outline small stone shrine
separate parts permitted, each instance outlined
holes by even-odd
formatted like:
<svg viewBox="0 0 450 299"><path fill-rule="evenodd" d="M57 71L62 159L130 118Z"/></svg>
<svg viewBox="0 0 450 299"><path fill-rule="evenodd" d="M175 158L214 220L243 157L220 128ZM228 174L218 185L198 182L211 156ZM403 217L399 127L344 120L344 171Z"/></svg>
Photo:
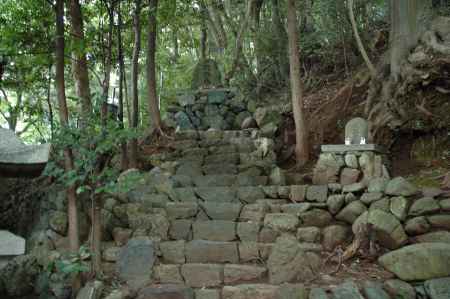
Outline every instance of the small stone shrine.
<svg viewBox="0 0 450 299"><path fill-rule="evenodd" d="M206 130L210 129L223 130L240 129L244 120L252 115L247 109L246 104L239 97L236 91L232 89L218 88L213 89L201 89L197 91L192 91L180 92L177 96L177 102L167 108L167 114L166 123L170 126L184 130Z"/></svg>
<svg viewBox="0 0 450 299"><path fill-rule="evenodd" d="M368 123L365 119L359 118L354 118L348 122L345 128L345 144L333 145L322 145L319 159L314 169L313 183L319 185L323 185L331 183L339 183L344 186L359 183L365 186L370 179L381 177L389 178L389 173L386 165L387 161L386 152L378 145L368 143L369 139L369 130Z"/></svg>

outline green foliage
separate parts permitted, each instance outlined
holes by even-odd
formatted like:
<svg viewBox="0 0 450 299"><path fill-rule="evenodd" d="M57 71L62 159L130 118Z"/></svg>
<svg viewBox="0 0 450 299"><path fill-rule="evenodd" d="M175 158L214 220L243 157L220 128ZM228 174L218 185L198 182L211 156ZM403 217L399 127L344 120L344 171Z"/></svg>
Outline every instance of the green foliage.
<svg viewBox="0 0 450 299"><path fill-rule="evenodd" d="M102 124L99 115L99 109L96 109L96 113L90 118L88 122L83 128L79 128L73 125L66 128L61 128L56 132L53 140L53 144L56 154L55 159L47 164L45 175L56 177L58 181L66 186L77 186L77 193L83 193L88 191L92 194L109 193L113 194L119 192L119 187L116 182L121 170L112 166L110 162L113 157L118 154L121 144L129 141L130 139L139 137L140 133L131 129L125 129L121 128L116 120L108 119L106 124ZM74 154L74 169L71 171L66 171L62 168L63 152L66 147L71 148ZM100 107L102 102L98 101L96 107Z"/></svg>
<svg viewBox="0 0 450 299"><path fill-rule="evenodd" d="M62 257L49 264L47 271L51 273L55 270L64 274L67 275L79 274L80 273L87 272L90 270L89 265L86 261L91 257L91 254L88 247L82 245L79 249L78 253L72 254L66 257L67 258Z"/></svg>

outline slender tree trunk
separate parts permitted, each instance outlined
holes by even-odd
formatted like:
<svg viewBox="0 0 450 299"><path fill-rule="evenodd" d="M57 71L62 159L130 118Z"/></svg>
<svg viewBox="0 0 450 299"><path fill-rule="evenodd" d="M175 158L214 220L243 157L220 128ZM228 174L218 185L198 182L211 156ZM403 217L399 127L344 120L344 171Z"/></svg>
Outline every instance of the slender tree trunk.
<svg viewBox="0 0 450 299"><path fill-rule="evenodd" d="M57 93L59 108L59 116L61 124L64 128L68 128L69 119L65 91L64 64L64 51L65 47L64 36L64 0L57 0L56 5L56 47L55 45L56 53L56 67L55 84ZM78 252L79 246L78 220L76 198L75 186L73 185L67 189L69 225L68 232L71 252L75 253ZM66 172L71 172L74 168L74 164L72 151L70 147L67 147L64 151Z"/></svg>
<svg viewBox="0 0 450 299"><path fill-rule="evenodd" d="M419 12L422 5L418 2L423 0L390 0L391 22L391 76L396 81L400 80L401 65L408 54L411 48L417 44L419 32Z"/></svg>
<svg viewBox="0 0 450 299"><path fill-rule="evenodd" d="M296 9L295 4L295 0L287 0L287 17L289 48L289 52L291 87L293 111L296 131L296 147L295 151L298 165L303 165L309 161L308 130L303 110L303 86L300 74L300 68L299 45Z"/></svg>
<svg viewBox="0 0 450 299"><path fill-rule="evenodd" d="M109 5L106 1L105 3L108 14L108 27L107 38L106 55L104 65L104 79L102 83L102 119L105 124L106 120L108 111L108 102L107 104L109 94L110 84L110 79L112 67L112 49L113 39L114 17L114 2Z"/></svg>
<svg viewBox="0 0 450 299"><path fill-rule="evenodd" d="M123 54L122 35L122 25L123 27L120 5L120 1L118 4L117 16L118 14L118 28L117 32L118 44L118 51L119 73L119 97L118 101L119 107L118 116L120 128L124 130L124 102L123 97L124 81L125 67ZM128 169L129 164L128 157L127 146L126 142L121 142L121 169L124 170Z"/></svg>
<svg viewBox="0 0 450 299"><path fill-rule="evenodd" d="M53 141L54 133L54 123L53 106L51 102L51 93L52 79L51 74L52 76L52 64L49 64L48 73L49 78L48 80L47 95L46 99L49 113L49 118L51 134L51 138Z"/></svg>
<svg viewBox="0 0 450 299"><path fill-rule="evenodd" d="M147 58L147 77L148 97L149 112L153 123L158 130L162 129L161 119L157 94L156 69L156 48L157 26L157 22L158 0L149 0L149 24L148 35Z"/></svg>
<svg viewBox="0 0 450 299"><path fill-rule="evenodd" d="M281 16L279 4L279 0L271 0L272 4L273 16L273 25L275 28L274 32L276 32L275 36L278 43L280 49L277 49L278 67L280 76L279 81L284 82L287 77L289 73L289 65L288 60L286 56L287 51L287 47L285 46L287 42L287 34Z"/></svg>
<svg viewBox="0 0 450 299"><path fill-rule="evenodd" d="M240 28L237 35L236 40L234 56L232 66L229 72L226 74L225 79L226 84L228 85L230 80L234 77L234 75L238 68L242 52L243 46L244 35L246 31L251 18L252 11L255 4L256 0L247 0L247 10L243 20L242 20Z"/></svg>
<svg viewBox="0 0 450 299"><path fill-rule="evenodd" d="M73 58L72 69L73 67L73 75L75 80L76 92L81 101L82 113L82 123L86 124L88 119L92 113L92 105L91 101L88 68L85 50L85 40L83 28L83 20L81 6L78 0L69 0L69 11L72 30L70 30L75 41L75 49L72 54Z"/></svg>
<svg viewBox="0 0 450 299"><path fill-rule="evenodd" d="M355 18L353 7L353 0L348 0L348 5L349 15L356 41L357 41L358 48L370 72L372 78L375 79L376 75L376 71L374 66L370 60L370 59L365 49L359 34L358 29Z"/></svg>
<svg viewBox="0 0 450 299"><path fill-rule="evenodd" d="M131 128L137 129L139 121L139 101L138 94L139 58L141 47L141 23L140 19L141 7L141 0L135 0L135 7L133 19L134 41L134 45L132 61L132 71L131 88L132 99L131 116ZM130 142L130 165L133 169L138 167L138 148L137 139L133 138Z"/></svg>

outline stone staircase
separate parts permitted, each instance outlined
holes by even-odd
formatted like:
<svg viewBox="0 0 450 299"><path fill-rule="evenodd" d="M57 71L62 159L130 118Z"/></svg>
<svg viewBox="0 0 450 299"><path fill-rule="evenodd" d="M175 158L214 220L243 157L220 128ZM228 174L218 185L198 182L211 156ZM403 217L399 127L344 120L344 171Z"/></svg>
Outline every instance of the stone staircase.
<svg viewBox="0 0 450 299"><path fill-rule="evenodd" d="M107 200L104 207L105 233L114 242L107 242L103 251L104 267L116 273L120 280L134 289L140 289L138 299L163 298L168 294L178 294L169 298L224 299L308 298L313 299L391 298L380 283L357 284L348 281L332 289L332 298L322 288L306 288L303 284L316 279L321 272L325 257L324 253L351 240L353 232L361 222L367 221L384 233L384 238L393 249L405 243L407 237L399 221L384 206L389 197L383 195L383 187L364 194L357 200L363 190L332 184L316 186L286 185L286 177L276 165L273 140L259 137L259 131L180 131L171 145L172 151L151 155L148 159L156 166L138 187L116 199ZM371 210L376 212L371 220Z"/></svg>

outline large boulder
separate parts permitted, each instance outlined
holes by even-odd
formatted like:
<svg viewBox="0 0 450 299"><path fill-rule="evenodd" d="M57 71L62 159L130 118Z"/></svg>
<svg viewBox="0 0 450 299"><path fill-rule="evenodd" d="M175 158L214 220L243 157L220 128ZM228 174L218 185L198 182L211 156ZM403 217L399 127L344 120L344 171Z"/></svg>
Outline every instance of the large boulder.
<svg viewBox="0 0 450 299"><path fill-rule="evenodd" d="M131 288L137 289L143 286L147 283L150 276L152 274L156 256L155 251L155 245L149 238L136 238L128 241L127 245L121 251L117 265L117 271L120 278L128 283Z"/></svg>
<svg viewBox="0 0 450 299"><path fill-rule="evenodd" d="M301 281L305 281L313 278L319 269L321 264L320 257L312 252L304 252L296 238L290 235L283 235L277 239L268 260L267 266L269 271L269 280L271 284L279 284L284 282Z"/></svg>
<svg viewBox="0 0 450 299"><path fill-rule="evenodd" d="M411 196L417 193L418 189L412 184L402 177L397 177L387 182L385 193L389 195L398 196L404 196L406 197Z"/></svg>
<svg viewBox="0 0 450 299"><path fill-rule="evenodd" d="M450 276L450 244L442 243L423 243L407 246L402 248L388 253L380 257L378 261L385 268L401 279L406 281L425 280Z"/></svg>
<svg viewBox="0 0 450 299"><path fill-rule="evenodd" d="M448 277L446 278L441 278L429 280L425 282L424 286L427 293L430 298L431 299L443 299L450 298L450 278Z"/></svg>

